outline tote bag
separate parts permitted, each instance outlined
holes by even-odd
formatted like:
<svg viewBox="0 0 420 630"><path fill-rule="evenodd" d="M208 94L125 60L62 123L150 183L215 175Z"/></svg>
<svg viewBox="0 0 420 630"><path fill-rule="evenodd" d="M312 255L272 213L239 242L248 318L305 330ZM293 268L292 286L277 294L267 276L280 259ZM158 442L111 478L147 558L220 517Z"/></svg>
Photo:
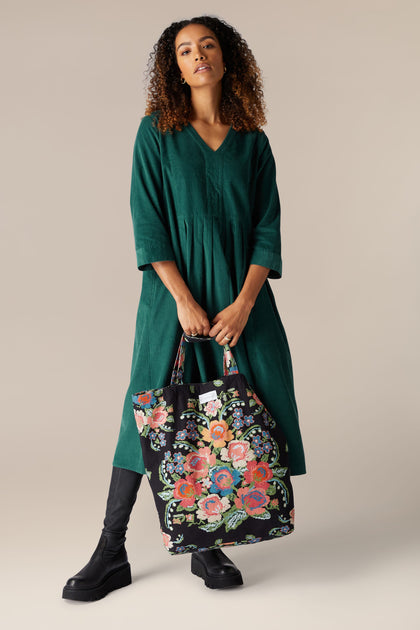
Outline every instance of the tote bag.
<svg viewBox="0 0 420 630"><path fill-rule="evenodd" d="M174 555L232 545L248 544L282 537L294 531L294 502L290 474L287 440L281 430L238 367L228 344L223 347L223 376L204 383L183 384L183 368L186 346L193 347L195 342L216 341L211 337L193 337L182 333L169 385L132 394L133 407L147 476L150 484L159 518L163 542L169 553Z"/></svg>

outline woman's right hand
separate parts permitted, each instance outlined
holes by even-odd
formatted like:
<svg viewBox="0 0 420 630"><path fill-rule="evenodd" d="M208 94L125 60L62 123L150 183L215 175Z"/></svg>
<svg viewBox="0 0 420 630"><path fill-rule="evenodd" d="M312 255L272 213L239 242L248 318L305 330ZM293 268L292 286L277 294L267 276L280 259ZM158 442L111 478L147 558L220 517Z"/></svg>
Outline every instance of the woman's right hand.
<svg viewBox="0 0 420 630"><path fill-rule="evenodd" d="M205 311L193 298L188 296L177 302L177 313L180 324L184 332L188 335L195 333L199 336L208 336L211 326L209 320Z"/></svg>

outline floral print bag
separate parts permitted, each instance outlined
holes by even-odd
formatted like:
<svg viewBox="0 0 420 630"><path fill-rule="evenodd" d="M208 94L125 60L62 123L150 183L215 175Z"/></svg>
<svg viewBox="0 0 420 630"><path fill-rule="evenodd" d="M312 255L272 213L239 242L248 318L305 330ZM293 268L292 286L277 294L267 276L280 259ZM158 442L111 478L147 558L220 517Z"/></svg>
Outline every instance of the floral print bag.
<svg viewBox="0 0 420 630"><path fill-rule="evenodd" d="M215 340L211 337L191 337L183 332L175 361L170 385L160 388L132 394L134 413L138 429L146 472L154 497L164 544L169 553L174 555L226 546L259 542L284 536L294 531L294 501L289 469L288 446L284 434L238 368L228 343L224 346L223 365L224 376L205 383L183 384L183 366L185 355L185 342Z"/></svg>

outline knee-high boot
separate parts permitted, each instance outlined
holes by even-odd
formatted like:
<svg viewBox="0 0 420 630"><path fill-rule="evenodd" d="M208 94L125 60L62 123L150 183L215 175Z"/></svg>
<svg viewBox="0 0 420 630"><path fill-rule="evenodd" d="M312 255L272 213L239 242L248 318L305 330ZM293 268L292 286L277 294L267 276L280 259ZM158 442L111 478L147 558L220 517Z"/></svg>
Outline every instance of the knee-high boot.
<svg viewBox="0 0 420 630"><path fill-rule="evenodd" d="M127 585L131 583L131 570L125 547L125 535L131 513L143 475L134 471L113 466L104 522L104 526L97 546L88 563L75 575L68 579L63 589L62 598L84 601L94 601L102 598L111 591Z"/></svg>

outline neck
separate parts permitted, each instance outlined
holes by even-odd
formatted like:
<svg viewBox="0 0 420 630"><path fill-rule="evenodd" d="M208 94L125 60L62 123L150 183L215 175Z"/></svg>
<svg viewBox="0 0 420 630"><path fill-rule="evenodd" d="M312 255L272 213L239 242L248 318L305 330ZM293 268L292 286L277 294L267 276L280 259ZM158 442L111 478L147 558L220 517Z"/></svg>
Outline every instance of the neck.
<svg viewBox="0 0 420 630"><path fill-rule="evenodd" d="M221 122L220 117L220 106L222 90L220 81L214 86L204 86L191 89L191 103L192 109L191 120L194 121L198 120L210 124L216 124Z"/></svg>

